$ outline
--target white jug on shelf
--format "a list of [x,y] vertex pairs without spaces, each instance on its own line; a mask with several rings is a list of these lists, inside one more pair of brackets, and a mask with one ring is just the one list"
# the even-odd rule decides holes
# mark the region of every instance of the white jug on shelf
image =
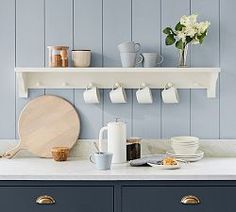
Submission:
[[[99,147],[102,152],[107,151],[111,153],[113,153],[112,163],[125,163],[126,161],[126,125],[124,122],[118,121],[118,119],[117,118],[115,122],[109,122],[106,127],[101,128],[100,132],[99,133]],[[104,145],[102,145],[103,135],[104,131],[105,131],[107,130],[108,139],[107,140],[107,148],[108,149],[104,150]]]

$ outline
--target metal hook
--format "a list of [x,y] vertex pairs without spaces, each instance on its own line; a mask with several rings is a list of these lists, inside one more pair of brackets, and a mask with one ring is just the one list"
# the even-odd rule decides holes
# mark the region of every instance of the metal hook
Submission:
[[90,89],[96,86],[92,83],[89,83],[86,87],[86,89]]
[[165,84],[164,89],[167,89],[173,87],[175,85],[171,82],[169,82]]
[[112,87],[112,89],[116,88],[114,89],[121,87],[120,83],[116,82]]
[[145,82],[143,82],[140,84],[140,88],[144,88],[148,86],[147,85]]

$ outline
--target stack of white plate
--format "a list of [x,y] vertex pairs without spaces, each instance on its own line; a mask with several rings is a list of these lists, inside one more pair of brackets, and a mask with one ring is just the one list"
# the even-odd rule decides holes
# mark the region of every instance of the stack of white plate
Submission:
[[193,154],[198,150],[199,146],[199,138],[190,136],[180,136],[178,137],[172,137],[171,140],[171,146],[173,150],[176,154]]
[[166,153],[172,156],[177,158],[182,159],[189,161],[196,161],[202,159],[204,154],[203,152],[198,150],[199,148],[199,138],[190,136],[181,136],[177,137],[172,137],[171,140],[171,146],[173,150]]
[[171,157],[173,157],[177,159],[179,159],[190,162],[193,162],[201,160],[204,156],[204,152],[200,150],[196,150],[198,151],[194,154],[177,154],[172,151],[167,151],[167,153],[166,154]]

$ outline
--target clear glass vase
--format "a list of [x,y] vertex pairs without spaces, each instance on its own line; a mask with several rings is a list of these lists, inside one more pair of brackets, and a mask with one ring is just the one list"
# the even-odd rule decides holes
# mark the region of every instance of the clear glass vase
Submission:
[[179,50],[179,65],[177,66],[182,67],[187,67],[187,57],[188,49],[188,45],[186,45],[183,49]]

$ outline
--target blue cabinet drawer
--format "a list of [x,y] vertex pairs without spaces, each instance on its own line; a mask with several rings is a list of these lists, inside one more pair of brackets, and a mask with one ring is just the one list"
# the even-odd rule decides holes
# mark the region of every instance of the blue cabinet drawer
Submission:
[[[180,186],[170,186],[172,187],[164,186],[153,187],[151,186],[144,186],[136,187],[130,186],[126,186],[122,188],[122,212],[231,212],[236,211],[235,198],[236,200],[236,187],[209,187],[201,186],[196,187]],[[185,204],[181,203],[182,198],[189,195],[197,197],[201,202],[198,204],[186,204],[192,202],[194,197],[189,197],[187,202],[185,197]],[[194,201],[196,202],[196,198]]]
[[[1,211],[14,212],[75,212],[113,212],[113,186],[101,187],[96,187],[82,186],[80,187],[72,186],[70,187],[0,187],[0,203]],[[55,203],[53,205],[51,199],[55,199]],[[51,204],[44,204],[50,202],[51,200]],[[36,202],[38,198],[38,203]],[[47,195],[47,197],[43,196]]]

